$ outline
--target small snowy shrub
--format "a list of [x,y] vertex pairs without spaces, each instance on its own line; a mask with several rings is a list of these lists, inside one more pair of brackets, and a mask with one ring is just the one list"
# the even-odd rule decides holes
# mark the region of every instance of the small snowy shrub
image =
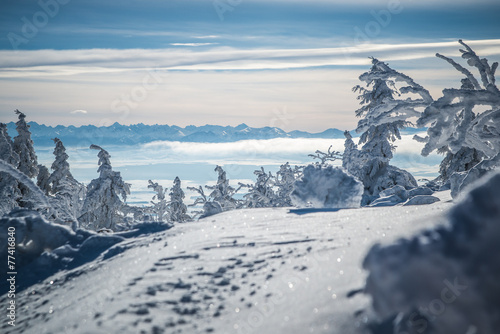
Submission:
[[295,182],[294,189],[291,195],[292,202],[295,206],[300,207],[331,208],[346,208],[359,207],[363,191],[363,185],[352,176],[343,171],[342,169],[329,166],[309,165],[304,170],[302,178]]

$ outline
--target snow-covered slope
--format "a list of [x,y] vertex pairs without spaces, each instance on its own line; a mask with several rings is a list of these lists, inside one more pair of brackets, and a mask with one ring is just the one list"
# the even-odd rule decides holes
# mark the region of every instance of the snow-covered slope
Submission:
[[[284,208],[239,210],[227,212],[192,223],[180,224],[166,231],[140,236],[122,241],[97,258],[76,268],[59,272],[17,294],[17,324],[14,328],[2,322],[0,331],[8,333],[284,333],[361,333],[369,317],[370,300],[358,291],[364,287],[366,275],[361,266],[364,256],[375,242],[387,243],[435,225],[441,215],[451,206],[448,193],[438,193],[442,201],[424,206],[350,209],[319,212],[311,209],[293,210]],[[0,304],[5,305],[7,298],[4,294],[0,299]]]

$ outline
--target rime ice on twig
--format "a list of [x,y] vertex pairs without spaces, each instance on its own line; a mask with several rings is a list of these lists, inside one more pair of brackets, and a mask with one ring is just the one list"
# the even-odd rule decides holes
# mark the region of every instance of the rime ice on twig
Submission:
[[332,162],[338,160],[342,160],[342,154],[338,151],[332,151],[333,144],[328,149],[327,153],[317,150],[316,149],[315,154],[309,154],[308,156],[313,158],[314,159],[318,159],[322,162],[318,163],[321,165],[326,165],[327,162],[330,161]]

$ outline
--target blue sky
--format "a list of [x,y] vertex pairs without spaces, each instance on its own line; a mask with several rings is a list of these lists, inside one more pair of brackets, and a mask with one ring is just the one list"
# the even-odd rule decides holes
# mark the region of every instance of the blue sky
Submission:
[[350,88],[358,83],[357,76],[369,68],[368,56],[375,56],[411,76],[428,88],[436,99],[444,87],[459,84],[461,76],[446,63],[434,57],[436,51],[456,58],[460,56],[457,38],[465,39],[480,55],[500,61],[500,2],[491,0],[467,1],[355,0],[351,1],[323,0],[296,1],[292,0],[145,0],[109,1],[79,0],[3,0],[0,5],[0,122],[13,119],[12,109],[18,108],[27,113],[31,120],[47,124],[87,124],[106,125],[116,121],[123,123],[164,123],[184,126],[209,124],[236,125],[243,122],[252,126],[279,126],[287,130],[321,131],[330,127],[353,129],[357,121],[353,115],[358,103]]

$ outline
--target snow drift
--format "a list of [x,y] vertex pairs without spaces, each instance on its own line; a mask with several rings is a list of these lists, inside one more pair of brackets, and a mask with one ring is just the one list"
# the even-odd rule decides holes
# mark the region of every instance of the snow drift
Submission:
[[[173,225],[161,223],[141,223],[133,225],[129,231],[111,234],[91,232],[87,230],[79,229],[75,232],[68,227],[46,221],[38,212],[19,209],[0,219],[0,255],[7,260],[8,240],[8,227],[15,227],[16,248],[15,261],[18,277],[18,292],[39,281],[61,270],[74,268],[95,259],[101,254],[105,257],[110,257],[120,252],[118,248],[110,248],[126,239],[141,235],[166,230]],[[0,286],[0,296],[8,290],[7,282],[1,281]]]
[[500,326],[500,287],[498,283],[500,276],[500,245],[498,241],[500,237],[500,172],[484,180],[467,194],[465,198],[448,213],[448,223],[441,227],[423,232],[410,239],[402,239],[395,244],[384,247],[376,245],[370,250],[364,261],[363,267],[369,271],[365,291],[372,296],[374,312],[384,322],[374,326],[374,333],[474,333],[489,334],[497,333]]

